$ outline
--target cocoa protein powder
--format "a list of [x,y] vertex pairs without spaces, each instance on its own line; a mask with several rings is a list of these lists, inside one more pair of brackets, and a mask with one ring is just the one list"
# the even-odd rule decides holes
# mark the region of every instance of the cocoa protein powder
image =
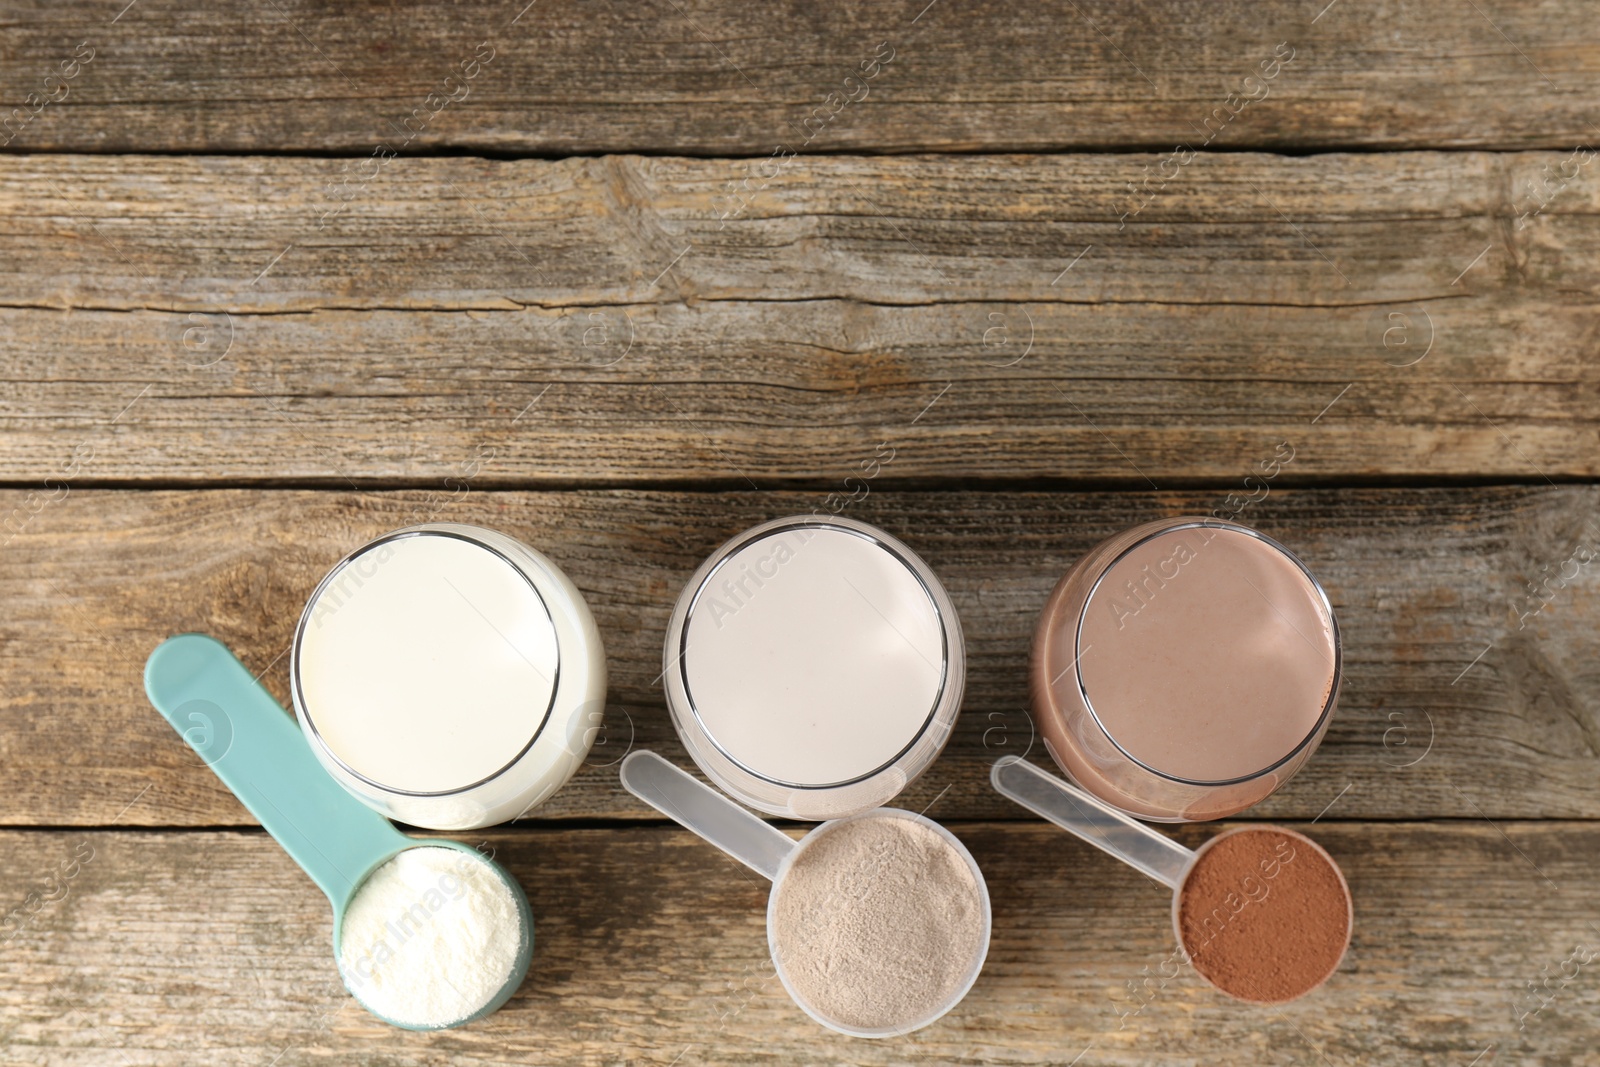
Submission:
[[1344,879],[1331,857],[1306,836],[1279,828],[1253,827],[1224,833],[1203,847],[1179,889],[1175,907],[1179,939],[1197,972],[1222,991],[1239,999],[1260,1003],[1282,1003],[1311,992],[1338,968],[1350,940],[1352,914],[1351,897]]

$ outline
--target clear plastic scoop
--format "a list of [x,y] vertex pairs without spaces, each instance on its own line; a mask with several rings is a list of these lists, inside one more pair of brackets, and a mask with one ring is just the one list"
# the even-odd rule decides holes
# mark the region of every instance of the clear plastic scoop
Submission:
[[463,1018],[424,1026],[395,1020],[374,1011],[341,968],[341,977],[351,994],[381,1020],[404,1029],[427,1030],[459,1026],[484,1017],[503,1005],[525,978],[532,954],[533,916],[521,885],[497,864],[467,846],[449,840],[409,838],[338,785],[317,762],[297,724],[224,645],[207,635],[185,634],[169,638],[150,655],[145,671],[145,688],[152,703],[328,897],[334,913],[333,948],[338,960],[344,916],[368,877],[399,853],[415,848],[439,847],[459,851],[464,862],[485,863],[510,890],[520,917],[520,941],[511,971],[497,992]]
[[1120,860],[1173,890],[1172,918],[1175,936],[1192,963],[1201,946],[1186,942],[1180,911],[1187,881],[1206,852],[1233,834],[1268,831],[1292,838],[1296,846],[1304,845],[1331,868],[1343,893],[1345,913],[1345,942],[1325,974],[1315,983],[1291,996],[1267,1000],[1244,996],[1225,987],[1197,964],[1196,971],[1214,987],[1235,998],[1263,1003],[1280,1003],[1311,992],[1336,970],[1348,946],[1351,923],[1351,902],[1348,888],[1335,862],[1311,839],[1283,827],[1235,827],[1212,838],[1194,851],[1110,806],[1080,788],[1014,755],[997,759],[991,770],[991,782],[998,792],[1050,822]]
[[[621,782],[629,792],[775,884],[768,906],[768,942],[777,975],[792,999],[813,1019],[832,1030],[852,1036],[875,1038],[902,1035],[931,1024],[958,1004],[974,984],[987,955],[991,924],[990,898],[980,870],[963,845],[944,828],[918,814],[894,808],[880,808],[821,824],[797,842],[653,752],[640,750],[630,754],[621,764]],[[798,992],[785,968],[776,933],[775,910],[783,880],[805,849],[839,828],[858,821],[886,818],[909,819],[930,829],[951,846],[966,863],[976,883],[981,905],[981,936],[978,949],[958,987],[931,1012],[894,1026],[874,1028],[857,1027],[829,1017]]]

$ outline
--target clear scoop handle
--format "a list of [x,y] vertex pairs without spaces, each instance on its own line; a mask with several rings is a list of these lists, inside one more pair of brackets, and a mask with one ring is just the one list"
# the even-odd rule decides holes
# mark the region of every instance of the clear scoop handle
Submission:
[[991,782],[998,792],[1022,806],[1175,890],[1196,853],[1157,831],[1133,819],[1073,785],[1015,756],[1006,756],[996,761],[991,770]]
[[638,750],[623,759],[620,770],[621,784],[633,795],[771,881],[775,880],[781,863],[797,845],[783,833],[650,750]]

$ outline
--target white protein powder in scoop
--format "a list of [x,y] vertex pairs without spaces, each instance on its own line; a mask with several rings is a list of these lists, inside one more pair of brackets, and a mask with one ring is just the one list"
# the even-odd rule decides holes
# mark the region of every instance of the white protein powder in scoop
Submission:
[[370,1010],[391,1021],[415,1027],[445,1027],[473,1015],[496,996],[513,971],[524,934],[514,893],[490,864],[458,850],[436,846],[420,846],[403,851],[377,869],[359,889],[342,920],[339,966],[348,990]]

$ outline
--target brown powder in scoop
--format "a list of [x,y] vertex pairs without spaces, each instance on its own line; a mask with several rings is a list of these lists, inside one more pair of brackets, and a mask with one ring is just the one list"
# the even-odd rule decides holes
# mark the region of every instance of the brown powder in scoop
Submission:
[[1275,828],[1251,828],[1222,835],[1204,849],[1182,885],[1177,906],[1180,938],[1196,970],[1225,993],[1251,1002],[1276,1003],[1294,999],[1314,989],[1338,968],[1350,938],[1351,897],[1338,868],[1322,849],[1305,836]]
[[915,1026],[948,1005],[987,948],[983,920],[984,890],[963,856],[942,836],[919,822],[896,816],[870,816],[842,822],[814,833],[775,888],[771,911],[773,952],[795,995],[816,1013],[851,1028],[875,1030]]

